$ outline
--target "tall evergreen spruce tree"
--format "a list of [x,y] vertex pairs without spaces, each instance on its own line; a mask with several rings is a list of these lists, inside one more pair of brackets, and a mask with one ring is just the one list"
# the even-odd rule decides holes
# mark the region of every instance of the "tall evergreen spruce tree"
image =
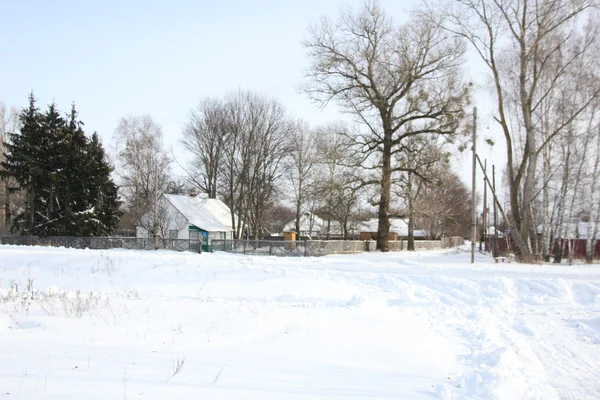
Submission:
[[13,177],[17,183],[25,192],[26,198],[24,210],[15,216],[12,225],[13,230],[26,233],[32,231],[35,223],[36,203],[36,187],[39,183],[36,172],[39,168],[38,158],[39,154],[38,141],[41,130],[40,121],[41,117],[33,92],[29,96],[29,106],[20,113],[19,117],[21,124],[20,133],[12,132],[7,135],[8,139],[4,144],[5,158],[1,165],[0,173],[3,178]]
[[61,231],[66,235],[73,236],[84,235],[87,230],[88,218],[94,210],[94,205],[88,200],[86,192],[89,176],[87,172],[87,147],[88,141],[82,129],[83,123],[77,120],[77,111],[73,104],[68,122],[63,126],[60,143],[62,149],[61,154],[63,155],[64,171],[61,175],[62,179],[61,187],[64,206],[62,212],[62,217],[60,221]]
[[94,204],[94,212],[90,214],[86,226],[88,230],[84,235],[101,236],[114,232],[118,225],[122,213],[120,210],[120,202],[118,199],[117,187],[110,177],[112,168],[107,161],[105,152],[99,140],[97,133],[94,133],[87,146],[87,156],[88,162],[86,167],[87,179],[87,189],[86,193],[88,201]]
[[89,140],[85,135],[82,122],[77,119],[77,112],[74,104],[66,121],[60,114],[53,103],[43,115],[36,109],[34,96],[30,95],[28,108],[21,113],[20,118],[23,125],[20,133],[11,134],[6,145],[6,161],[2,164],[1,175],[7,177],[14,177],[27,194],[27,206],[15,219],[12,229],[25,234],[35,235],[102,236],[112,234],[116,229],[120,216],[117,188],[109,176],[112,171],[96,133]]
[[60,140],[61,132],[65,124],[65,120],[60,114],[55,104],[49,105],[48,109],[40,118],[40,132],[38,137],[37,156],[37,179],[35,200],[36,208],[36,216],[32,234],[45,236],[61,234],[58,222],[61,218],[61,209],[62,199],[60,195],[61,183],[61,177],[64,172],[63,155],[60,146]]

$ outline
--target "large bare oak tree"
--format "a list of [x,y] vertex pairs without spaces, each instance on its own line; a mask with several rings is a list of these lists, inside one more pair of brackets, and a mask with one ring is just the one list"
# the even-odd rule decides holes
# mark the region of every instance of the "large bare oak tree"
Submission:
[[367,1],[358,11],[343,11],[335,20],[325,17],[310,27],[308,37],[304,43],[311,63],[305,72],[306,83],[302,89],[323,106],[335,99],[344,110],[354,114],[365,127],[363,133],[352,136],[363,155],[363,165],[371,164],[378,171],[376,179],[369,182],[379,186],[377,247],[383,251],[388,251],[389,221],[392,175],[402,168],[393,164],[394,155],[402,151],[405,142],[409,137],[426,134],[454,135],[465,115],[465,107],[469,99],[468,87],[461,78],[461,68],[465,47],[461,40],[455,37],[430,20],[415,15],[406,23],[399,25],[394,23],[376,1]]

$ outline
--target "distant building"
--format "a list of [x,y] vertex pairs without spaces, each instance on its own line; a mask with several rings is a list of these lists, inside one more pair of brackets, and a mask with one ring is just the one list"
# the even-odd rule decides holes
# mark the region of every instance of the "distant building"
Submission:
[[[408,237],[408,224],[406,220],[401,218],[390,218],[390,232],[397,234],[398,240],[404,237]],[[378,218],[372,218],[368,220],[363,222],[359,226],[360,232],[372,232],[374,233],[378,231],[378,225],[379,223]],[[414,229],[414,238],[425,238],[429,235],[424,230]]]
[[[344,235],[338,221],[331,221],[329,222],[310,212],[306,212],[301,216],[300,223],[300,231],[299,236],[304,237],[324,237],[328,233],[334,237]],[[366,233],[376,233],[378,229],[378,218],[372,218],[366,221],[353,221],[350,230],[352,235]],[[390,232],[395,235],[398,239],[408,236],[408,224],[405,219],[397,218],[390,218]],[[295,232],[296,228],[295,224],[297,220],[293,219],[284,226],[284,232]],[[427,238],[427,232],[415,228],[414,232],[415,238]]]
[[295,232],[301,237],[308,237],[319,236],[326,231],[327,222],[315,214],[310,212],[306,212],[301,215],[300,222],[300,232],[296,232],[296,218],[286,224],[284,227],[284,232]]
[[[158,211],[159,236],[165,239],[187,239],[196,240],[203,239],[203,251],[209,251],[212,239],[233,239],[233,232],[231,218],[231,212],[228,206],[218,199],[210,199],[203,195],[182,195],[164,194],[159,198]],[[153,213],[144,216],[142,226],[138,226],[136,230],[136,237],[141,238],[153,237]]]

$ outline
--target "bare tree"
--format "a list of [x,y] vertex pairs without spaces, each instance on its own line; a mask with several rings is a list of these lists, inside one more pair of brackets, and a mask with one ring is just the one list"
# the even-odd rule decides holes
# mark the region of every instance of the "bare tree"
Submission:
[[358,205],[364,193],[365,186],[363,172],[359,163],[361,157],[353,150],[353,142],[349,137],[348,132],[349,128],[343,123],[331,123],[316,129],[317,135],[317,142],[318,178],[313,185],[312,192],[314,197],[313,208],[317,207],[326,220],[327,224],[325,233],[329,239],[332,230],[331,225],[332,221],[336,222],[344,239],[348,239],[350,231],[357,222],[355,217],[358,212]]
[[155,237],[159,235],[157,223],[158,198],[167,188],[169,184],[169,170],[171,161],[168,153],[164,150],[162,140],[162,128],[148,115],[124,117],[120,120],[113,136],[113,141],[115,148],[115,172],[118,178],[120,194],[124,199],[124,204],[127,211],[136,225],[140,225],[145,214],[151,213],[154,217],[152,231]]
[[317,133],[309,127],[307,123],[303,121],[296,121],[290,138],[290,151],[286,160],[286,176],[292,189],[289,196],[293,202],[295,207],[295,219],[296,223],[295,230],[299,236],[300,230],[301,217],[306,210],[305,208],[308,202],[311,192],[314,188],[314,179],[318,164]]
[[593,157],[590,157],[590,161],[589,170],[590,174],[588,178],[590,206],[589,210],[590,210],[588,225],[586,245],[586,263],[592,263],[594,258],[596,242],[598,238],[598,227],[600,223],[600,144],[600,132],[598,132],[600,124],[593,128],[596,132],[595,141],[590,144],[593,146]]
[[[533,204],[536,194],[538,160],[544,149],[569,127],[600,94],[600,86],[593,84],[592,90],[582,90],[591,83],[590,78],[595,70],[592,56],[598,36],[598,26],[589,24],[583,32],[580,28],[596,4],[595,0],[552,0],[531,2],[526,0],[458,0],[446,6],[447,18],[446,28],[469,41],[473,48],[490,71],[494,85],[497,110],[495,118],[500,125],[506,142],[507,166],[513,235],[523,262],[532,260],[531,242],[527,239],[536,236],[536,229],[534,225]],[[555,123],[547,125],[551,129],[543,134],[536,115],[559,86],[563,85],[577,75],[577,79],[571,82],[569,92],[562,91],[564,106]],[[510,102],[517,105],[518,113],[509,113]],[[575,73],[585,65],[586,74]]]
[[279,233],[283,231],[286,224],[290,221],[295,218],[295,211],[291,208],[287,206],[276,200],[274,200],[273,205],[266,210],[264,216],[265,221],[264,226],[266,230],[272,233]]
[[222,161],[225,143],[227,143],[228,137],[226,108],[220,99],[207,98],[201,101],[197,108],[191,111],[189,120],[184,126],[182,144],[191,152],[193,157],[191,162],[189,174],[190,178],[194,184],[211,198],[217,198],[220,169],[222,165]]
[[311,63],[305,74],[308,83],[304,87],[304,91],[323,106],[335,99],[346,110],[355,114],[365,127],[365,132],[352,137],[361,149],[365,166],[369,161],[378,176],[367,183],[379,185],[379,201],[377,247],[383,251],[388,251],[389,220],[392,174],[401,169],[393,164],[393,155],[402,151],[405,141],[410,137],[428,133],[454,135],[465,115],[464,108],[468,101],[468,90],[462,81],[460,67],[463,61],[464,44],[428,19],[414,16],[404,25],[395,25],[376,1],[367,1],[358,12],[344,11],[335,22],[326,17],[310,28],[309,37],[305,42]]
[[224,140],[222,162],[219,168],[219,179],[222,188],[222,195],[231,210],[234,237],[241,238],[244,228],[248,234],[258,237],[266,231],[265,214],[269,208],[273,206],[276,184],[282,173],[282,162],[289,149],[288,139],[292,126],[283,107],[278,101],[249,92],[240,91],[229,95],[224,99],[223,104],[227,136]]
[[461,180],[446,164],[446,168],[436,168],[436,177],[427,184],[423,185],[420,195],[417,197],[415,206],[418,225],[423,229],[427,231],[430,239],[437,239],[443,236],[463,236],[468,235],[471,224],[471,198],[470,190]]
[[395,194],[404,200],[406,213],[408,220],[408,234],[407,249],[415,251],[414,236],[414,232],[418,214],[417,209],[418,207],[417,202],[420,197],[424,186],[432,183],[439,178],[436,167],[440,164],[448,168],[448,154],[443,151],[444,143],[438,140],[438,135],[425,134],[417,136],[414,136],[407,139],[401,151],[395,154],[397,169],[399,170],[393,177],[392,182]]

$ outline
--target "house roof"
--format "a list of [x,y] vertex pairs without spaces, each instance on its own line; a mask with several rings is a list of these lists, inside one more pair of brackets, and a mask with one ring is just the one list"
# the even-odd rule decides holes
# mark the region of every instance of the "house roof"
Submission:
[[[408,236],[408,223],[404,219],[398,218],[390,218],[390,232],[394,232],[398,234],[398,236]],[[377,232],[379,223],[378,218],[372,218],[368,220],[361,223],[359,227],[361,232]],[[426,232],[422,230],[414,229],[414,237],[423,237],[428,236]]]
[[[325,221],[319,217],[315,214],[310,212],[306,212],[300,216],[300,230],[303,232],[318,232],[322,231],[325,225]],[[287,232],[296,230],[296,219],[294,219],[285,225],[283,231]]]
[[[327,230],[327,222],[311,212],[305,212],[300,219],[300,230],[303,232],[322,232]],[[396,232],[400,236],[408,236],[408,224],[404,219],[398,218],[390,218],[390,232]],[[354,230],[362,232],[377,232],[378,228],[378,218],[372,218],[366,221],[359,222],[357,227]],[[341,233],[341,229],[337,221],[331,221],[330,227],[330,233],[337,234]],[[295,231],[295,219],[284,225],[284,231]],[[415,229],[414,232],[415,237],[426,237],[427,233],[422,230]]]
[[230,232],[234,230],[231,227],[231,216],[229,208],[220,200],[197,196],[165,194],[164,198],[168,201],[187,219],[189,223],[207,232]]

